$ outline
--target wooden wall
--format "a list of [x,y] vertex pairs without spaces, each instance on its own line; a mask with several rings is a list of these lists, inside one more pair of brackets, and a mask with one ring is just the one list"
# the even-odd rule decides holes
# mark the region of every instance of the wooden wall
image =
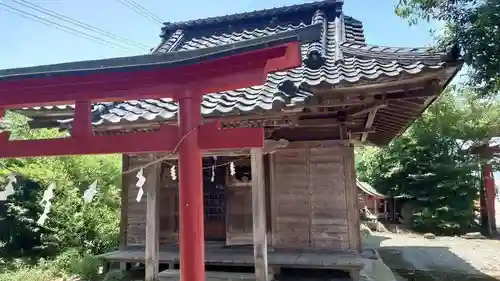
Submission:
[[[122,210],[122,220],[126,219],[126,223],[122,223],[122,234],[126,237],[125,241],[127,246],[140,245],[144,245],[145,239],[146,215],[146,194],[139,203],[136,200],[138,189],[135,184],[137,183],[136,172],[124,175],[123,185],[126,190],[126,200],[122,201],[122,204],[126,204]],[[175,214],[178,212],[177,199],[178,194],[177,183],[171,180],[169,165],[165,164],[162,172],[159,176],[161,186],[159,190],[160,214],[160,244],[165,244],[177,241],[176,224]],[[124,162],[128,166],[125,170],[142,166],[156,158],[150,154],[140,154],[133,156],[124,156]],[[147,181],[144,188],[147,189]]]
[[[226,209],[226,245],[253,245],[253,225],[252,202],[252,189],[251,182],[244,184],[236,182],[228,176],[226,183],[226,192],[227,196]],[[266,211],[267,215],[266,226],[268,233],[267,241],[270,246],[272,244],[271,233],[271,227],[269,215],[270,213],[270,199],[269,197],[271,185],[270,178],[270,171],[272,170],[269,165],[269,155],[264,155],[264,166],[266,199]],[[235,163],[236,166],[241,165],[246,165],[250,166],[250,159],[245,159],[248,161],[242,161]]]
[[252,199],[251,186],[241,186],[243,187],[229,186],[226,191],[227,196],[226,207],[226,245],[249,245],[253,244],[253,230],[252,207]]
[[[313,248],[347,250],[358,250],[359,222],[355,219],[357,215],[354,167],[350,167],[353,163],[353,148],[344,142],[309,142],[291,143],[287,148],[279,149],[272,157],[272,164],[274,168],[273,186],[271,190],[271,199],[272,237],[274,246],[281,248]],[[354,232],[357,226],[358,237]],[[347,222],[351,222],[352,226]]]
[[[269,244],[277,248],[311,248],[337,250],[360,250],[358,209],[356,205],[356,192],[353,148],[346,143],[337,141],[323,141],[321,142],[301,142],[291,143],[288,147],[280,149],[270,156],[266,168],[269,199],[268,218]],[[251,187],[228,188],[227,199],[236,202],[226,202],[227,228],[226,243],[231,244],[245,244],[252,243],[251,225]],[[126,200],[122,216],[125,221],[122,231],[126,238],[126,245],[144,245],[145,233],[146,201],[136,202],[137,191],[135,173],[131,173],[124,178]],[[175,215],[178,211],[177,201],[178,185],[170,178],[170,165],[165,165],[161,177],[160,200],[160,244],[175,243],[178,237]],[[151,160],[151,156],[141,155],[127,158],[128,169],[142,165]],[[238,223],[231,224],[231,218],[237,219]],[[247,216],[249,221],[240,217]],[[235,229],[241,226],[241,231]]]

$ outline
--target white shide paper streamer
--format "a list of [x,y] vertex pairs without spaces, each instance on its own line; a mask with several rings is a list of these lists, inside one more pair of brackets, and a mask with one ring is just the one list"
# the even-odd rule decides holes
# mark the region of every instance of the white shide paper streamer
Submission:
[[170,171],[171,179],[175,181],[176,180],[177,180],[176,166],[175,165],[171,167]]
[[93,199],[95,195],[97,192],[97,180],[95,180],[85,191],[83,197],[85,203],[90,203]]
[[9,173],[7,177],[8,178],[8,182],[5,187],[4,190],[5,191],[0,191],[0,201],[6,201],[9,196],[15,193],[13,184],[17,182],[17,180],[13,173]]
[[38,225],[43,225],[48,217],[48,213],[50,212],[51,205],[51,201],[50,201],[54,196],[54,189],[56,188],[56,184],[55,183],[51,183],[48,188],[44,191],[43,197],[40,203],[43,204],[45,203],[44,207],[44,211],[42,215],[39,218],[37,222]]
[[230,175],[233,176],[234,176],[236,172],[235,167],[235,166],[234,162],[231,162],[230,165]]
[[143,174],[143,169],[142,169],[137,173],[136,177],[138,180],[136,184],[137,187],[139,188],[136,199],[137,202],[140,202],[144,193],[143,187],[144,183],[145,185],[146,179]]

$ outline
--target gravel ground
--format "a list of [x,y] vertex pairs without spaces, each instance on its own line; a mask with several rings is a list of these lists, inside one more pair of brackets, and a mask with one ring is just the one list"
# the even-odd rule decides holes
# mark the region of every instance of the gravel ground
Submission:
[[500,277],[500,240],[479,240],[465,239],[457,237],[437,237],[434,239],[427,239],[418,235],[386,233],[372,233],[374,234],[365,239],[364,244],[366,248],[377,248],[381,256],[391,269],[396,270],[437,271],[480,276],[482,275],[487,276]]

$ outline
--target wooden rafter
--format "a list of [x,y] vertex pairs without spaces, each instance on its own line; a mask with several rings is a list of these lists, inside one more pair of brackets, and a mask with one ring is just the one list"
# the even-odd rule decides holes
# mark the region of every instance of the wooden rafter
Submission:
[[384,101],[377,101],[375,102],[374,102],[367,107],[360,110],[358,109],[356,109],[345,111],[348,118],[354,117],[361,116],[365,114],[369,113],[375,110],[376,111],[382,108],[383,108],[387,107],[387,103]]
[[348,133],[353,134],[367,134],[374,133],[378,131],[378,128],[377,128],[371,127],[373,128],[352,128],[348,129]]
[[[388,93],[387,88],[385,93],[380,94],[380,98],[384,101],[392,100],[396,101],[401,100],[418,97],[433,97],[437,94],[437,90],[439,85],[433,80],[421,85],[420,83],[421,87],[409,90],[410,85],[407,85],[405,90],[398,92],[392,92]],[[366,109],[369,113],[366,120],[365,124],[365,128],[369,129],[374,125],[375,117],[379,109],[386,107],[385,114],[390,115],[392,120],[399,119],[404,122],[400,123],[407,123],[406,120],[411,120],[414,114],[415,116],[416,110],[412,108],[407,110],[411,112],[407,114],[404,112],[408,109],[406,108],[402,111],[397,108],[392,107],[387,107],[385,103],[380,103],[379,106],[375,105],[368,109]],[[382,125],[377,127],[382,131],[389,132],[394,131],[394,132],[399,130],[388,128]],[[361,140],[363,143],[367,138],[369,133],[363,133]],[[401,106],[398,107],[401,109]]]
[[374,102],[376,100],[372,97],[362,97],[364,98],[356,97],[352,97],[348,99],[344,99],[336,97],[329,98],[323,97],[312,97],[307,103],[300,107],[307,108],[336,108],[348,106],[357,106],[369,104]]
[[379,121],[387,122],[385,121],[395,124],[404,123],[408,122],[408,119],[411,119],[411,116],[403,116],[392,114],[390,113],[392,112],[380,111],[378,117],[376,118],[381,120]]
[[421,108],[423,104],[419,105],[418,107],[416,106],[410,106],[405,104],[399,103],[401,102],[397,100],[395,101],[391,101],[389,104],[390,107],[400,110],[404,110],[410,112],[418,114],[421,112]]
[[403,111],[388,107],[384,111],[384,113],[389,115],[392,117],[397,117],[405,119],[410,119],[414,118],[415,115],[411,113]]
[[406,85],[395,85],[381,86],[374,89],[366,89],[362,90],[354,88],[353,89],[337,90],[328,94],[324,94],[320,96],[312,98],[306,101],[306,107],[337,107],[368,104],[380,101],[385,101],[400,100],[405,101],[417,98],[424,98],[435,97],[439,91],[439,84],[434,80],[414,82]]
[[[379,109],[380,108],[374,108],[376,109],[372,109],[368,115],[365,125],[366,130],[367,129],[370,129],[372,126],[374,122],[376,114]],[[362,134],[361,140],[362,142],[366,141],[367,138],[369,133],[367,132],[366,132]]]
[[[296,126],[298,127],[302,126],[303,127],[336,127],[342,124],[338,119],[334,118],[323,118],[321,119],[307,119],[297,120]],[[352,121],[348,121],[342,123],[351,124],[356,124]]]
[[408,99],[403,99],[401,100],[397,100],[398,103],[407,104],[404,106],[413,107],[421,107],[424,102],[425,101],[419,102],[420,100],[421,99],[417,99],[417,102],[413,101],[412,101]]
[[393,126],[390,127],[382,125],[377,125],[377,133],[399,133],[399,129],[398,129],[400,126],[397,127]]

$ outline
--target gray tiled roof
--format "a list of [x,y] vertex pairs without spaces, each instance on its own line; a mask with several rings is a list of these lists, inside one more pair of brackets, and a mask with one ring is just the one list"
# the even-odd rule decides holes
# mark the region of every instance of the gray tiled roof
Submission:
[[[426,71],[435,71],[441,69],[446,63],[445,53],[434,53],[427,49],[411,48],[394,48],[366,45],[364,37],[362,23],[340,13],[341,1],[323,1],[319,2],[267,10],[263,12],[254,12],[237,15],[186,22],[178,24],[167,23],[163,29],[163,43],[154,51],[165,52],[211,47],[277,33],[316,23],[324,24],[322,39],[318,42],[302,45],[303,60],[316,59],[321,62],[316,70],[304,66],[284,72],[271,73],[264,85],[224,92],[207,94],[202,101],[202,115],[228,115],[252,112],[256,110],[268,110],[279,104],[303,101],[312,95],[311,88],[320,84],[329,84],[336,87],[347,86],[363,82],[374,82],[383,77],[397,77],[403,75],[413,75]],[[169,99],[107,103],[94,106],[94,122],[95,126],[140,121],[160,121],[174,118],[177,110],[177,105]],[[59,106],[56,111],[71,111],[72,106]],[[63,123],[72,121],[67,118]]]
[[317,1],[303,4],[298,4],[289,6],[272,8],[241,13],[229,15],[212,17],[173,23],[168,22],[164,23],[162,30],[162,36],[168,35],[171,32],[181,29],[185,30],[191,28],[196,28],[202,26],[206,27],[206,26],[218,24],[224,24],[228,22],[232,22],[251,19],[254,20],[260,18],[272,17],[278,14],[289,14],[306,12],[319,9],[332,8],[340,12],[344,0],[325,0],[321,1]]

